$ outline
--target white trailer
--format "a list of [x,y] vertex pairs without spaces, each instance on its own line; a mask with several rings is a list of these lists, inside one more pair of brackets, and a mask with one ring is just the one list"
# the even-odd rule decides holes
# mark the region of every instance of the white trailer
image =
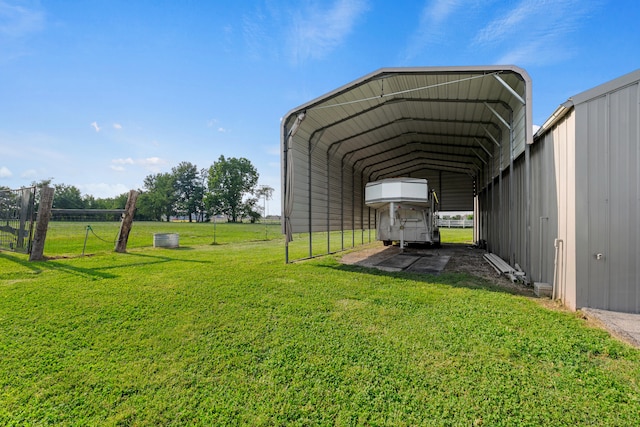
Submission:
[[383,241],[384,245],[389,245],[393,242],[399,242],[401,249],[408,243],[440,245],[440,235],[437,223],[437,198],[434,192],[429,190],[427,179],[409,178],[392,178],[368,183],[365,188],[365,202],[367,206],[376,209],[377,235],[377,240]]

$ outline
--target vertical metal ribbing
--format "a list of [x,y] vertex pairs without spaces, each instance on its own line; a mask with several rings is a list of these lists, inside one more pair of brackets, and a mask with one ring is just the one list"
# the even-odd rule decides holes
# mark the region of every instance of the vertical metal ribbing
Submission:
[[530,177],[531,173],[530,164],[530,145],[525,140],[525,201],[526,205],[525,210],[525,231],[524,236],[525,258],[526,262],[525,271],[531,271],[532,267],[531,250],[529,246],[532,240],[530,236],[531,230],[531,188],[531,181]]
[[327,154],[327,172],[326,176],[327,182],[327,209],[326,213],[327,235],[327,253],[331,253],[330,246],[330,235],[331,231],[330,220],[330,212],[331,194],[330,171],[330,153],[328,149]]
[[308,228],[309,240],[308,244],[309,248],[309,258],[313,257],[312,240],[312,158],[312,148],[311,137],[308,142],[308,195],[309,199],[308,204]]
[[509,156],[510,160],[509,169],[509,244],[509,259],[511,267],[515,265],[515,235],[516,233],[514,215],[515,199],[515,187],[514,183],[515,179],[514,168],[514,143],[513,120],[513,111],[510,111],[509,122],[509,149],[510,151]]
[[352,201],[351,204],[352,208],[351,209],[352,225],[351,223],[352,229],[352,248],[355,247],[355,175],[353,170],[352,168],[351,179],[351,197]]
[[341,241],[341,250],[344,250],[344,156],[341,161],[341,175],[340,179],[341,193],[341,202],[340,219]]

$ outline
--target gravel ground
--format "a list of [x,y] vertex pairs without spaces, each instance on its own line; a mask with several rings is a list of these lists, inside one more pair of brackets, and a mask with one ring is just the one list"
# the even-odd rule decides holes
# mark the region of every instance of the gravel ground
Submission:
[[[444,244],[439,248],[405,248],[404,253],[419,256],[450,256],[449,260],[442,272],[451,272],[466,273],[480,277],[489,281],[496,285],[517,293],[533,296],[533,289],[520,283],[513,283],[505,277],[497,274],[496,270],[483,258],[485,251],[465,244]],[[347,253],[340,259],[343,264],[353,264],[371,268],[375,268],[378,263],[401,253],[400,247],[394,246],[383,246],[379,241],[370,245],[366,245],[362,249]]]

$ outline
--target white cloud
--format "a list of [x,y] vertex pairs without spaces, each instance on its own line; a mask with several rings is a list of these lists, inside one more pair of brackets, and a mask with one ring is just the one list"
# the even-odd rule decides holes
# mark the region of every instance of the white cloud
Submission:
[[141,167],[146,170],[154,172],[158,172],[169,163],[167,161],[158,157],[152,157],[141,159],[134,159],[130,157],[122,158],[112,159],[109,167],[113,170],[117,172],[122,172],[126,171],[126,166],[137,166]]
[[207,127],[211,128],[215,126],[217,126],[217,128],[216,130],[221,133],[225,133],[230,132],[230,131],[231,130],[221,126],[218,126],[219,120],[217,119],[211,119],[207,120]]
[[[597,2],[586,2],[579,0],[550,0],[546,1],[532,0],[522,0],[517,5],[498,16],[477,32],[472,45],[500,51],[500,45],[505,47],[503,53],[497,58],[496,63],[505,64],[518,64],[522,65],[534,63],[539,64],[565,61],[571,57],[571,49],[567,36],[573,32],[586,21],[585,17],[597,7]],[[526,26],[527,30],[523,31]]]
[[422,19],[424,21],[429,21],[434,24],[440,24],[446,20],[455,10],[459,6],[460,2],[453,0],[437,0],[433,2],[423,10]]
[[113,126],[114,129],[118,130],[122,130],[122,125],[118,123],[114,123]]
[[0,168],[0,178],[8,178],[12,176],[13,174],[7,167],[3,166],[1,167]]
[[133,159],[129,157],[127,158],[112,159],[112,163],[119,165],[125,165],[129,164],[131,165],[135,163]]
[[100,132],[101,128],[98,125],[96,121],[92,122],[90,126],[92,126],[95,130],[96,132]]
[[26,8],[21,6],[12,5],[0,0],[0,34],[13,38],[20,38],[43,29],[45,20],[43,12]]
[[89,194],[97,198],[108,198],[117,196],[122,194],[127,193],[132,189],[123,184],[90,183],[86,184],[80,184],[76,185],[79,190],[84,194]]
[[291,24],[291,34],[288,38],[291,42],[291,55],[293,63],[300,63],[310,59],[320,59],[326,57],[329,53],[342,44],[351,32],[358,19],[367,9],[367,3],[362,0],[338,0],[328,7],[323,4],[319,7],[309,6],[296,11],[293,15]]
[[429,43],[440,43],[450,28],[447,24],[449,20],[460,7],[463,2],[459,0],[434,0],[426,4],[422,11],[417,29],[410,39],[408,46],[405,53],[405,59],[411,59],[418,55]]
[[151,157],[144,159],[137,161],[137,163],[144,165],[150,166],[150,165],[154,166],[159,165],[163,165],[167,164],[166,160],[162,159],[158,157]]
[[536,15],[537,9],[547,9],[548,5],[545,2],[526,0],[520,3],[516,8],[508,11],[505,15],[493,20],[482,29],[478,33],[476,37],[476,43],[484,44],[502,40],[507,35],[516,32],[520,32],[522,37],[526,35],[522,32],[523,22]]
[[[275,7],[269,2],[265,2],[251,15],[244,16],[242,26],[243,36],[249,56],[255,59],[267,56],[273,59],[283,56],[288,57],[293,64],[299,64],[307,61],[324,58],[344,42],[346,38],[350,35],[358,20],[368,9],[368,0],[328,0],[326,1],[311,1],[293,3],[288,7]],[[280,34],[280,29],[285,29],[288,33]],[[280,37],[286,41],[283,53],[283,44]]]
[[156,173],[161,171],[162,167],[166,166],[168,163],[167,161],[158,157],[149,157],[151,158],[141,159],[136,161],[136,164],[140,165],[145,168],[145,169]]
[[30,169],[23,171],[20,175],[21,178],[34,178],[38,176],[38,172],[34,169]]

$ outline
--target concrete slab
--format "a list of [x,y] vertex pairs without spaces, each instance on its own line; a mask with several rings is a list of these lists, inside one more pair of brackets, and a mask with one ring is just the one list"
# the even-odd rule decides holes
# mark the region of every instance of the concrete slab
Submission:
[[386,259],[376,264],[376,267],[385,271],[401,271],[406,269],[420,259],[420,256],[400,254]]
[[542,282],[534,282],[534,294],[539,297],[552,297],[552,287],[550,284]]
[[622,313],[590,308],[582,308],[581,311],[587,318],[593,318],[597,320],[608,330],[614,335],[634,346],[640,349],[640,314]]
[[415,272],[420,273],[439,274],[446,266],[451,256],[438,256],[434,255],[432,256],[424,256],[420,257],[417,261],[408,267],[407,271]]

